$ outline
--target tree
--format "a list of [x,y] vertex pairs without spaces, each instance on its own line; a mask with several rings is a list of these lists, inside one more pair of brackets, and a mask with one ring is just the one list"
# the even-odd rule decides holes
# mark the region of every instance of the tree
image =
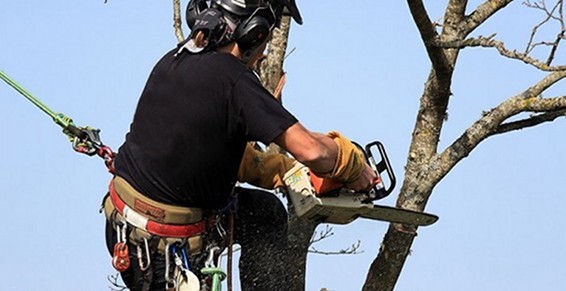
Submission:
[[[545,0],[534,3],[525,2],[527,6],[541,10],[547,15],[545,23],[552,19],[561,23],[560,28],[553,42],[534,43],[532,37],[523,53],[509,50],[504,43],[495,39],[495,35],[488,36],[469,37],[478,27],[513,1],[509,0],[490,0],[484,2],[467,15],[468,1],[462,0],[448,1],[440,33],[435,28],[436,24],[432,22],[422,1],[406,1],[423,40],[432,66],[421,100],[406,166],[405,178],[396,205],[401,208],[423,211],[435,187],[449,172],[456,164],[469,155],[478,144],[489,137],[550,122],[566,114],[566,96],[546,97],[541,96],[545,91],[566,77],[566,67],[552,64],[558,45],[563,38],[565,30],[562,11],[563,3],[558,0],[549,7]],[[475,122],[445,149],[439,149],[438,146],[450,99],[453,74],[459,55],[471,46],[478,46],[497,49],[502,56],[518,60],[547,73],[542,79],[503,101],[496,107],[484,112],[482,117]],[[391,224],[385,237],[379,255],[371,265],[363,290],[393,290],[418,229],[412,226]],[[541,61],[529,55],[534,47],[543,44],[551,47],[546,61]],[[537,27],[534,27],[532,36],[537,33]],[[532,113],[525,117],[521,113]]]
[[[565,37],[565,30],[562,0],[548,1],[524,2],[525,9],[535,10],[543,15],[543,20],[533,28],[525,48],[522,52],[509,48],[493,34],[488,36],[474,35],[480,26],[490,19],[497,20],[497,14],[508,6],[513,0],[487,0],[471,10],[468,0],[448,0],[442,23],[433,22],[422,0],[408,0],[407,4],[421,37],[431,64],[431,68],[421,98],[405,168],[404,180],[396,203],[397,207],[419,211],[424,211],[435,186],[461,161],[465,158],[483,141],[490,137],[551,122],[566,115],[566,96],[542,96],[551,88],[566,77],[566,65],[555,64],[560,43]],[[448,117],[448,110],[452,95],[451,89],[459,56],[473,47],[495,50],[503,57],[518,61],[545,74],[538,82],[525,86],[493,108],[485,110],[481,116],[444,149],[438,147],[443,126]],[[396,284],[417,233],[417,228],[408,225],[390,224],[379,252],[367,274],[364,290],[393,290]],[[305,269],[304,262],[310,239],[317,225],[297,219],[291,212],[290,223],[292,231],[290,236],[295,252],[293,266],[298,266],[293,272],[294,281],[291,290],[303,290]],[[282,66],[287,44],[284,40],[289,32],[289,19],[287,18],[280,37],[276,37],[270,48],[272,58],[262,67],[263,77],[267,87],[272,90],[282,74]],[[555,26],[551,34],[542,32],[542,27]]]

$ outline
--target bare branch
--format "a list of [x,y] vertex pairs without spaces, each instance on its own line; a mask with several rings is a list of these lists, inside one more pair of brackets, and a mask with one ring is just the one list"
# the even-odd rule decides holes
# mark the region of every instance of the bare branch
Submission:
[[438,36],[433,23],[430,19],[426,10],[421,0],[412,1],[408,0],[408,4],[414,21],[420,33],[422,39],[425,45],[430,59],[438,76],[446,76],[450,74],[451,70],[448,60],[447,60],[443,50],[438,47],[431,45]]
[[182,42],[185,38],[183,34],[182,27],[181,11],[180,4],[180,0],[173,0],[174,18],[174,24],[173,24],[175,32],[178,42]]
[[312,245],[330,237],[334,235],[333,228],[328,225],[326,225],[325,229],[320,231],[315,231],[313,235],[309,244],[310,247],[308,251],[310,253],[320,254],[327,255],[333,255],[354,254],[358,254],[364,251],[358,251],[360,244],[359,240],[355,243],[350,246],[350,247],[336,251],[322,251],[317,249]]
[[364,252],[359,250],[361,243],[359,239],[358,241],[350,246],[350,247],[336,251],[323,251],[316,249],[315,248],[311,246],[310,250],[309,248],[309,253],[312,253],[326,255],[346,255],[359,254]]
[[529,118],[502,124],[499,127],[493,134],[500,134],[516,130],[520,130],[525,128],[532,127],[539,125],[546,122],[551,122],[560,117],[566,117],[566,110],[558,110],[540,114],[534,115]]
[[[541,0],[534,3],[527,1],[523,3],[526,7],[542,11],[546,17],[533,27],[530,37],[525,49],[525,54],[528,54],[533,51],[536,47],[543,46],[550,46],[550,51],[545,65],[550,65],[554,59],[557,48],[564,36],[566,28],[564,23],[563,6],[563,0],[558,0],[556,3],[551,9],[547,8],[545,0]],[[553,20],[560,24],[560,29],[554,41],[546,41],[534,42],[535,37],[541,27]]]
[[128,289],[127,287],[119,283],[120,274],[119,273],[115,273],[117,274],[107,276],[107,280],[110,282],[111,286],[109,286],[109,289],[113,291],[124,291]]
[[468,35],[471,31],[475,30],[475,29],[498,11],[506,6],[514,0],[488,0],[480,5],[467,17],[466,26],[466,31],[465,35]]
[[[511,117],[523,112],[539,112],[548,114],[545,118],[551,118],[551,113],[566,110],[566,97],[546,98],[540,97],[543,92],[550,87],[566,77],[566,70],[551,73],[537,83],[520,94],[506,100],[485,114],[471,126],[455,141],[445,150],[441,154],[436,157],[436,162],[431,162],[431,167],[435,169],[434,173],[429,176],[434,181],[438,181],[444,177],[457,162],[464,158],[482,141],[488,137],[502,132],[502,125],[504,121]],[[535,121],[525,121],[523,125],[536,125]],[[509,126],[518,126],[519,123],[511,125],[504,125],[503,130],[512,128]]]
[[469,38],[464,40],[448,41],[443,42],[435,41],[433,45],[443,48],[454,48],[477,47],[481,47],[496,48],[501,55],[513,59],[521,60],[525,63],[533,66],[543,71],[559,71],[566,70],[566,65],[554,66],[548,66],[547,64],[524,53],[520,53],[515,50],[512,51],[506,48],[503,42],[494,39],[495,33],[487,37],[481,36],[474,38]]
[[327,225],[323,231],[315,231],[310,241],[309,245],[319,242],[334,235],[332,228]]

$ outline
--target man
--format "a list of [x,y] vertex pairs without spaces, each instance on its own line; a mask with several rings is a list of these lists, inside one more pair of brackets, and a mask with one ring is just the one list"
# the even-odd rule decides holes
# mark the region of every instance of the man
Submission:
[[282,175],[289,168],[293,161],[281,155],[268,155],[255,151],[247,142],[276,143],[318,175],[332,178],[355,190],[366,190],[372,188],[376,175],[363,160],[363,154],[346,138],[335,131],[326,135],[311,132],[303,126],[266,91],[250,67],[262,54],[272,30],[279,24],[283,11],[288,11],[299,24],[303,21],[293,0],[214,0],[209,8],[205,1],[191,1],[187,15],[192,30],[188,40],[166,54],[153,69],[140,98],[130,130],[115,160],[115,177],[110,185],[110,196],[104,202],[107,219],[107,243],[117,270],[130,290],[161,290],[178,286],[193,273],[203,277],[200,271],[207,254],[214,253],[213,245],[222,248],[226,227],[226,210],[234,209],[234,241],[241,245],[240,278],[243,290],[285,290],[288,285],[286,275],[286,244],[287,213],[279,198],[268,192],[235,187],[237,180],[270,189],[281,185]]

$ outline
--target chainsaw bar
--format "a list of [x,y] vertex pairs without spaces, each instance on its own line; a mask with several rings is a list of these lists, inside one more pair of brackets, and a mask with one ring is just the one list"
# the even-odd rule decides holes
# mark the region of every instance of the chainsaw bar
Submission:
[[[311,213],[311,219],[324,221],[326,223],[333,223],[344,224],[359,217],[364,218],[395,223],[415,225],[416,226],[427,226],[433,224],[438,220],[438,216],[432,214],[391,207],[382,205],[369,205],[366,207],[349,208],[345,207],[324,205],[326,206],[318,208],[316,206]],[[345,221],[342,217],[349,217]],[[337,217],[337,213],[339,213],[340,218]]]
[[313,195],[304,196],[294,201],[294,205],[302,210],[301,216],[314,221],[319,221],[327,223],[346,224],[358,218],[365,218],[375,220],[419,226],[425,226],[433,224],[438,220],[438,216],[432,214],[387,206],[368,203],[359,203],[356,193],[343,193],[338,196],[321,198]]
[[342,188],[339,192],[332,195],[318,196],[314,186],[311,182],[311,177],[308,168],[297,162],[294,167],[287,172],[284,179],[288,196],[292,203],[294,210],[298,217],[304,218],[313,221],[338,224],[347,224],[360,217],[375,220],[419,226],[425,226],[433,224],[438,220],[438,216],[432,214],[381,205],[376,205],[370,202],[364,202],[367,198],[364,193],[358,193]]

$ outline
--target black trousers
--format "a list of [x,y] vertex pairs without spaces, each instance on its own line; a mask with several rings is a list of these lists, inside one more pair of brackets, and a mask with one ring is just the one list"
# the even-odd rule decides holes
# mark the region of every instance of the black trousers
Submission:
[[[286,290],[289,285],[287,275],[288,258],[287,235],[287,212],[280,200],[273,194],[265,191],[242,188],[236,188],[237,200],[234,222],[235,233],[234,237],[235,243],[239,244],[241,248],[239,267],[241,288],[245,291],[252,290],[262,291],[267,290]],[[150,240],[151,264],[149,269],[143,273],[140,269],[136,255],[136,246],[129,241],[131,267],[126,271],[121,273],[121,277],[128,288],[133,291],[142,290],[165,290],[165,257],[157,253],[157,246],[158,240]],[[116,241],[116,233],[112,222],[107,222],[106,229],[106,242],[111,255]],[[193,271],[197,276],[198,272]]]

